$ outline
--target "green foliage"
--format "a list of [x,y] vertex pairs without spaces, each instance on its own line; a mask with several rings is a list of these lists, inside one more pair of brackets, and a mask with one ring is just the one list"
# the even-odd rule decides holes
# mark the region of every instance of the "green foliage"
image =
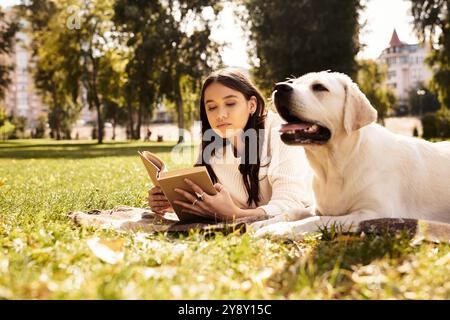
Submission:
[[19,30],[19,24],[16,22],[7,20],[5,17],[5,13],[2,11],[0,6],[0,56],[2,56],[2,59],[0,59],[0,101],[4,96],[4,92],[6,88],[7,88],[11,81],[9,74],[14,69],[14,64],[8,62],[6,58],[12,54],[13,50],[13,43],[16,32]]
[[20,139],[25,138],[25,133],[27,125],[27,118],[24,116],[17,116],[13,114],[8,119],[12,126],[13,126],[13,130],[9,133],[8,139]]
[[367,97],[373,106],[377,109],[379,122],[384,123],[384,119],[387,115],[391,106],[396,105],[396,97],[393,91],[388,87],[384,83],[387,76],[387,71],[385,68],[381,67],[373,60],[361,60],[358,62],[359,68],[356,80],[360,89]]
[[9,139],[11,135],[14,131],[15,130],[15,126],[10,122],[7,120],[5,120],[1,126],[0,124],[0,139],[3,140]]
[[[56,139],[69,138],[72,126],[78,117],[83,103],[86,102],[91,109],[95,109],[97,114],[97,128],[103,133],[104,122],[103,111],[104,105],[123,103],[121,100],[123,80],[123,70],[126,63],[126,57],[123,53],[119,35],[115,30],[111,20],[113,13],[113,2],[109,0],[86,1],[78,0],[62,0],[57,2],[46,0],[33,0],[23,6],[23,14],[31,22],[32,42],[36,64],[34,70],[34,75],[36,86],[44,97],[44,101],[50,106],[49,123]],[[104,139],[101,133],[98,137],[99,144]],[[79,92],[85,92],[82,98]]]
[[5,123],[6,119],[6,113],[5,108],[0,105],[0,126],[1,126]]
[[[410,107],[410,111],[412,115],[422,115],[429,112],[436,112],[440,108],[440,104],[438,99],[436,95],[427,88],[423,83],[419,83],[418,85],[410,89],[408,95],[408,102]],[[417,92],[420,90],[422,90],[424,94],[420,96]]]
[[422,118],[423,134],[423,138],[428,139],[435,138],[439,138],[446,139],[450,138],[450,111],[446,108],[441,108],[438,112],[434,113],[429,113],[425,114]]
[[322,0],[288,1],[280,0],[268,1],[260,0],[242,0],[248,10],[249,17],[242,17],[241,21],[249,21],[246,27],[250,28],[251,38],[254,42],[259,65],[255,71],[257,82],[263,91],[267,93],[271,91],[276,82],[283,81],[288,77],[299,76],[309,72],[328,70],[343,72],[353,77],[358,69],[354,58],[360,49],[358,38],[359,29],[358,16],[362,6],[360,0]]
[[[22,6],[22,14],[30,23],[31,45],[35,62],[32,71],[36,88],[42,97],[44,102],[50,108],[48,118],[53,137],[58,140],[70,136],[70,131],[80,112],[80,104],[78,100],[80,76],[79,52],[76,38],[66,26],[65,19],[61,14],[62,8],[55,2],[47,0],[33,0]],[[59,5],[69,5],[64,2]]]
[[[437,95],[442,107],[450,109],[450,23],[449,4],[448,0],[415,0],[411,2],[415,28],[416,32],[423,41],[428,41],[432,47],[432,51],[430,55],[426,60],[433,71],[433,77],[431,83],[431,88]],[[439,33],[438,44],[433,44],[433,38]]]

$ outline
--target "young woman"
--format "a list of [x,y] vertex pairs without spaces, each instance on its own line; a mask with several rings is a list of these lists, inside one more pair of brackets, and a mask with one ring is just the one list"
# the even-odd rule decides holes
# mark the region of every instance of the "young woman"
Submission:
[[[232,220],[238,218],[253,216],[262,216],[273,217],[295,208],[303,208],[312,202],[312,193],[311,189],[312,173],[302,147],[289,147],[280,141],[278,129],[282,122],[278,114],[266,110],[264,100],[258,90],[245,75],[236,69],[226,68],[213,73],[204,82],[201,93],[200,114],[202,125],[202,139],[199,158],[196,165],[206,165],[218,194],[212,195],[206,193],[191,181],[186,180],[192,190],[174,189],[187,200],[176,202],[188,212],[205,217],[214,217],[220,220]],[[149,206],[153,211],[161,213],[173,210],[159,187],[155,187],[149,190],[148,199]]]

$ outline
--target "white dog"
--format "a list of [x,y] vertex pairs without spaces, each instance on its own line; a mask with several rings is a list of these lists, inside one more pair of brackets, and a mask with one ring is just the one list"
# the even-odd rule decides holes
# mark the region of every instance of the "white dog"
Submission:
[[[420,139],[394,134],[376,123],[377,113],[366,97],[349,77],[339,73],[320,72],[307,74],[299,78],[276,84],[273,96],[274,103],[282,118],[288,122],[280,128],[281,138],[285,144],[303,146],[310,164],[314,172],[313,187],[316,202],[311,217],[296,221],[271,224],[263,221],[252,226],[257,229],[256,236],[271,235],[294,238],[299,238],[308,233],[318,231],[321,227],[335,224],[342,225],[344,230],[354,231],[361,221],[382,218],[408,218],[450,222],[450,142],[431,143]],[[294,212],[293,216],[306,216],[307,212]]]

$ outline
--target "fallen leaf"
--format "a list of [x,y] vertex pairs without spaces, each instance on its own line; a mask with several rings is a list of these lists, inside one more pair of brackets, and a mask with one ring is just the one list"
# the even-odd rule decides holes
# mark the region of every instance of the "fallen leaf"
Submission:
[[110,240],[104,239],[100,239],[99,242],[100,243],[106,246],[112,250],[118,252],[116,251],[121,251],[125,242],[125,239]]
[[120,261],[124,259],[124,254],[121,250],[124,243],[124,239],[114,240],[110,240],[102,239],[95,237],[87,240],[87,244],[91,250],[97,257],[103,261],[111,264],[115,264]]

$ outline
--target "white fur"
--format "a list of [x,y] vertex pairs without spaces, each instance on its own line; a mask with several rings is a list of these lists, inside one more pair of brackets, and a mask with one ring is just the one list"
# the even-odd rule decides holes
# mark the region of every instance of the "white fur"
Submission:
[[[261,222],[252,226],[257,229],[256,236],[268,235],[292,238],[299,238],[308,233],[318,231],[323,225],[340,224],[345,229],[356,229],[360,221],[386,217],[424,219],[450,223],[450,142],[431,143],[420,139],[395,134],[375,123],[376,111],[364,95],[348,76],[337,73],[322,72],[308,74],[295,80],[293,84],[294,96],[289,107],[293,114],[306,120],[317,122],[331,130],[333,137],[324,145],[304,145],[308,160],[314,171],[313,187],[316,205],[309,213],[312,217],[295,221],[286,221],[273,224]],[[311,85],[318,81],[326,86],[330,92],[313,92]],[[291,214],[303,218],[307,213],[303,209]]]

